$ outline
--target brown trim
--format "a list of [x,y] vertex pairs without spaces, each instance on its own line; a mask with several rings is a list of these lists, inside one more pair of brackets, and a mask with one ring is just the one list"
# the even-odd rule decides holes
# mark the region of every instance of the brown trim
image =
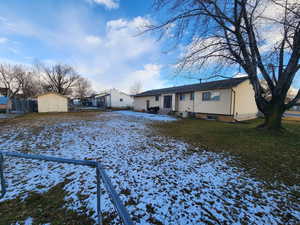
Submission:
[[232,115],[219,114],[203,113],[195,113],[195,117],[199,119],[208,119],[209,116],[214,116],[216,120],[226,122],[235,122],[234,116]]
[[197,112],[192,112],[196,114],[198,114],[196,113],[201,114],[213,115],[220,116],[232,116],[232,114],[225,114],[211,113]]

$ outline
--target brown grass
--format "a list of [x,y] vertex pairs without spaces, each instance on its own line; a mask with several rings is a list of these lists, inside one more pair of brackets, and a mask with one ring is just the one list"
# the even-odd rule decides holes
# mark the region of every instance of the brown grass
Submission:
[[300,183],[300,122],[283,121],[286,131],[282,134],[274,134],[254,128],[263,121],[258,119],[250,121],[246,123],[225,123],[214,121],[210,121],[194,119],[185,119],[176,122],[157,124],[154,126],[161,134],[183,140],[195,146],[208,150],[216,152],[225,152],[235,156],[239,159],[237,163],[247,169],[251,174],[260,178],[266,181],[280,181],[289,185],[298,184]]
[[51,223],[53,225],[59,225],[63,224],[70,225],[83,225],[81,224],[90,225],[95,224],[95,221],[90,218],[93,213],[92,211],[88,210],[84,207],[81,208],[81,213],[76,212],[72,210],[65,208],[65,206],[67,203],[64,198],[66,194],[63,188],[69,181],[67,181],[60,183],[50,189],[48,192],[41,194],[35,192],[31,192],[27,198],[23,200],[18,197],[16,199],[10,200],[0,203],[0,224],[16,224],[16,222],[20,222],[24,221],[29,217],[33,218],[33,225],[38,225],[47,223]]

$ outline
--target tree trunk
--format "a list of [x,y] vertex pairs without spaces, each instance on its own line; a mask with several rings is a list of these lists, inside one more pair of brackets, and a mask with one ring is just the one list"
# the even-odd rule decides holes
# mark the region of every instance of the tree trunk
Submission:
[[274,104],[269,105],[267,110],[264,113],[263,111],[265,120],[263,124],[259,125],[258,128],[263,128],[268,130],[279,131],[282,129],[282,117],[285,110],[283,104]]

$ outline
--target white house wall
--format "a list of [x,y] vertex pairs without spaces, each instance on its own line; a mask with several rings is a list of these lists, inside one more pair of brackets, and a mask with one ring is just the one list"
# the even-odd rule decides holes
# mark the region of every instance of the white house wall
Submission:
[[257,117],[258,109],[255,100],[255,94],[252,85],[251,85],[249,80],[246,80],[234,88],[233,89],[235,92],[235,104],[234,115],[235,119],[240,120],[245,120],[252,119]]
[[161,109],[163,109],[163,102],[164,96],[172,95],[172,110],[180,112],[193,112],[204,113],[223,114],[228,115],[231,113],[230,109],[231,89],[225,89],[223,90],[212,90],[212,92],[220,92],[220,101],[202,101],[202,92],[195,92],[194,96],[194,100],[190,100],[190,93],[185,93],[185,99],[180,101],[179,94],[170,93],[168,94],[164,94],[159,96],[159,101],[155,101],[155,96],[135,97],[134,100],[134,110],[147,110],[147,100],[149,100],[149,106],[154,107],[158,106]]
[[149,101],[149,107],[160,107],[161,109],[162,103],[162,98],[160,95],[158,101],[155,100],[155,96],[148,96],[144,97],[135,97],[134,100],[133,106],[134,110],[140,111],[147,110],[147,101]]
[[211,92],[219,92],[220,94],[220,100],[218,101],[203,101],[202,98],[202,94],[206,91],[201,91],[195,92],[194,99],[194,112],[199,113],[204,113],[219,114],[230,115],[231,113],[230,107],[231,105],[231,89],[219,89],[217,90],[208,90]]
[[[132,107],[133,105],[133,97],[117,90],[118,89],[111,89],[110,92],[110,96],[107,97],[108,103],[110,103],[109,107],[118,108],[123,108]],[[120,100],[122,99],[123,101]]]
[[177,111],[182,112],[194,112],[194,101],[189,99],[191,98],[190,97],[191,93],[184,93],[181,95],[184,95],[184,100],[180,100],[180,94],[178,94],[177,99]]
[[163,111],[163,102],[164,96],[168,95],[172,95],[172,110],[179,112],[190,112],[210,114],[230,115],[234,115],[234,118],[238,120],[245,120],[254,118],[257,116],[258,110],[255,102],[253,89],[249,81],[247,80],[234,87],[235,88],[210,90],[208,91],[213,92],[220,92],[220,100],[216,101],[203,101],[202,96],[204,91],[198,91],[194,92],[194,100],[190,100],[190,93],[184,93],[184,100],[180,100],[180,94],[176,94],[172,93],[160,95],[158,101],[155,100],[155,96],[151,96],[137,97],[134,98],[134,110],[147,110],[147,101],[149,101],[149,106],[154,107],[158,106]]

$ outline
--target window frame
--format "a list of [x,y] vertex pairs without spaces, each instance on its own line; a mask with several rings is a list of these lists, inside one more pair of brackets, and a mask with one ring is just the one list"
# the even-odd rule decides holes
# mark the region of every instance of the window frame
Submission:
[[184,101],[185,99],[185,94],[184,93],[180,93],[179,95],[179,99],[180,101]]
[[190,100],[192,100],[193,101],[195,97],[195,93],[193,92],[191,92],[190,95]]
[[202,101],[210,101],[211,93],[210,91],[205,91],[207,92],[202,92]]

